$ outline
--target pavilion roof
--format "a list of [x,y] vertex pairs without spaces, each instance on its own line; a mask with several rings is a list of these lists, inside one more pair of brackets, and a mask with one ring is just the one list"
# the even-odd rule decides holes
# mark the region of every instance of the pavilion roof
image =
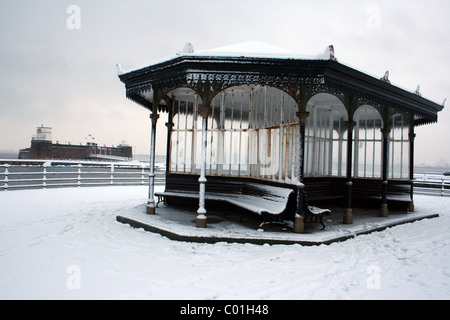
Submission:
[[183,49],[174,55],[135,69],[124,71],[118,64],[120,80],[125,83],[127,91],[127,97],[147,108],[151,109],[152,102],[149,95],[144,95],[140,93],[151,91],[152,85],[166,85],[171,82],[181,82],[195,80],[196,75],[208,80],[217,79],[218,74],[240,75],[241,81],[236,81],[236,85],[248,83],[277,84],[281,82],[312,85],[325,85],[334,90],[351,92],[358,96],[390,107],[409,112],[414,115],[416,125],[437,122],[437,112],[442,110],[443,106],[426,99],[419,94],[408,91],[391,84],[387,78],[379,79],[338,62],[334,54],[334,46],[329,46],[322,53],[315,55],[303,55],[281,47],[258,41],[249,41],[207,50],[196,50],[191,43],[187,43]]

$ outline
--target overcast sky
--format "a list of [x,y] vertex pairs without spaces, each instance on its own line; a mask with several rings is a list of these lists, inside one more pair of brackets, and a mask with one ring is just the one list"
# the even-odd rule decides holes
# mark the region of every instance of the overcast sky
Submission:
[[[243,0],[196,0],[112,1],[0,0],[0,150],[18,150],[29,146],[32,135],[41,124],[53,127],[53,141],[80,144],[90,133],[99,144],[116,145],[125,140],[134,147],[134,153],[149,153],[150,122],[147,110],[125,98],[124,86],[117,77],[116,63],[120,63],[124,69],[131,69],[174,54],[183,48],[186,42],[191,42],[196,49],[205,50],[245,41],[254,40],[266,42],[304,54],[319,54],[331,43],[340,62],[379,78],[389,69],[391,83],[412,92],[420,85],[422,96],[439,104],[450,95],[450,18],[450,0],[375,1]],[[438,123],[416,128],[416,163],[434,164],[450,162],[450,113],[448,105],[439,115]],[[166,143],[162,137],[158,150],[164,153]],[[164,123],[160,120],[159,133],[165,131]],[[72,11],[71,4],[79,8],[79,12]]]

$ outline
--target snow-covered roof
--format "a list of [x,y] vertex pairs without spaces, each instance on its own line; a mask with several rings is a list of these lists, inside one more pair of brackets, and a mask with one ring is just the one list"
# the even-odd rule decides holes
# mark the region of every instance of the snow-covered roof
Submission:
[[182,51],[178,52],[177,55],[185,55],[183,54],[202,56],[236,57],[245,57],[268,58],[306,59],[327,60],[330,58],[330,46],[323,53],[316,55],[305,55],[289,49],[264,42],[253,40],[251,41],[242,42],[207,50],[195,50],[191,43],[187,43]]
[[437,122],[437,113],[444,107],[422,97],[417,89],[415,93],[391,84],[388,78],[388,72],[381,78],[373,76],[337,61],[333,45],[329,45],[323,52],[316,55],[306,55],[272,44],[253,40],[229,45],[207,50],[198,50],[190,43],[186,43],[183,49],[168,57],[131,70],[124,70],[118,65],[119,79],[126,84],[127,96],[146,108],[150,108],[152,104],[151,89],[153,85],[180,87],[191,82],[204,81],[216,81],[235,85],[248,83],[273,85],[276,81],[281,82],[300,85],[304,83],[319,85],[327,84],[328,88],[336,88],[353,94],[357,93],[361,97],[369,97],[373,102],[385,105],[400,110],[407,111],[417,116],[415,125]]
[[235,57],[258,58],[289,59],[322,60],[336,60],[334,53],[334,49],[332,45],[328,46],[322,53],[315,55],[307,55],[279,46],[259,41],[253,40],[233,44],[206,50],[197,50],[190,42],[186,43],[183,49],[179,51],[174,55],[169,56],[160,60],[154,61],[146,65],[130,70],[123,70],[120,65],[117,65],[119,75],[157,64],[172,60],[181,56],[198,57]]

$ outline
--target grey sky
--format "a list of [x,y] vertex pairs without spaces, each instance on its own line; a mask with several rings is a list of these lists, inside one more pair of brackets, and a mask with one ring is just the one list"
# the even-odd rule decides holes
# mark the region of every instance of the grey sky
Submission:
[[[389,70],[391,83],[413,92],[420,83],[422,96],[440,104],[450,95],[449,61],[450,43],[450,0],[374,1],[229,0],[151,1],[48,1],[0,0],[0,59],[1,63],[0,84],[0,149],[18,149],[28,147],[36,127],[42,124],[53,128],[53,139],[62,142],[81,143],[90,133],[99,144],[116,145],[125,140],[139,153],[149,153],[149,121],[147,110],[126,99],[124,86],[118,79],[115,64],[120,63],[124,69],[131,69],[171,55],[182,49],[186,42],[191,42],[196,49],[208,49],[251,40],[263,41],[305,54],[319,54],[330,44],[334,45],[336,56],[340,62],[377,77]],[[450,112],[447,106],[439,115],[439,123],[416,128],[416,163],[435,164],[439,162],[450,162],[449,139]],[[71,4],[80,7],[80,29],[69,29],[66,22],[72,16],[66,10]],[[159,152],[165,152],[164,137],[160,138]],[[166,131],[162,120],[158,129],[161,134]]]

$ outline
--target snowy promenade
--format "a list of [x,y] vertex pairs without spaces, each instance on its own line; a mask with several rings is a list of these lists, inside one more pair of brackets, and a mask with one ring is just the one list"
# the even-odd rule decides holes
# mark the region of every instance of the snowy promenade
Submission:
[[440,214],[439,218],[427,219],[356,237],[343,242],[317,246],[230,244],[226,243],[208,244],[172,241],[160,235],[129,227],[116,221],[117,215],[133,212],[144,212],[148,188],[144,186],[75,188],[0,192],[0,299],[295,299],[450,299],[450,211],[450,198],[416,195],[415,200],[416,209]]

